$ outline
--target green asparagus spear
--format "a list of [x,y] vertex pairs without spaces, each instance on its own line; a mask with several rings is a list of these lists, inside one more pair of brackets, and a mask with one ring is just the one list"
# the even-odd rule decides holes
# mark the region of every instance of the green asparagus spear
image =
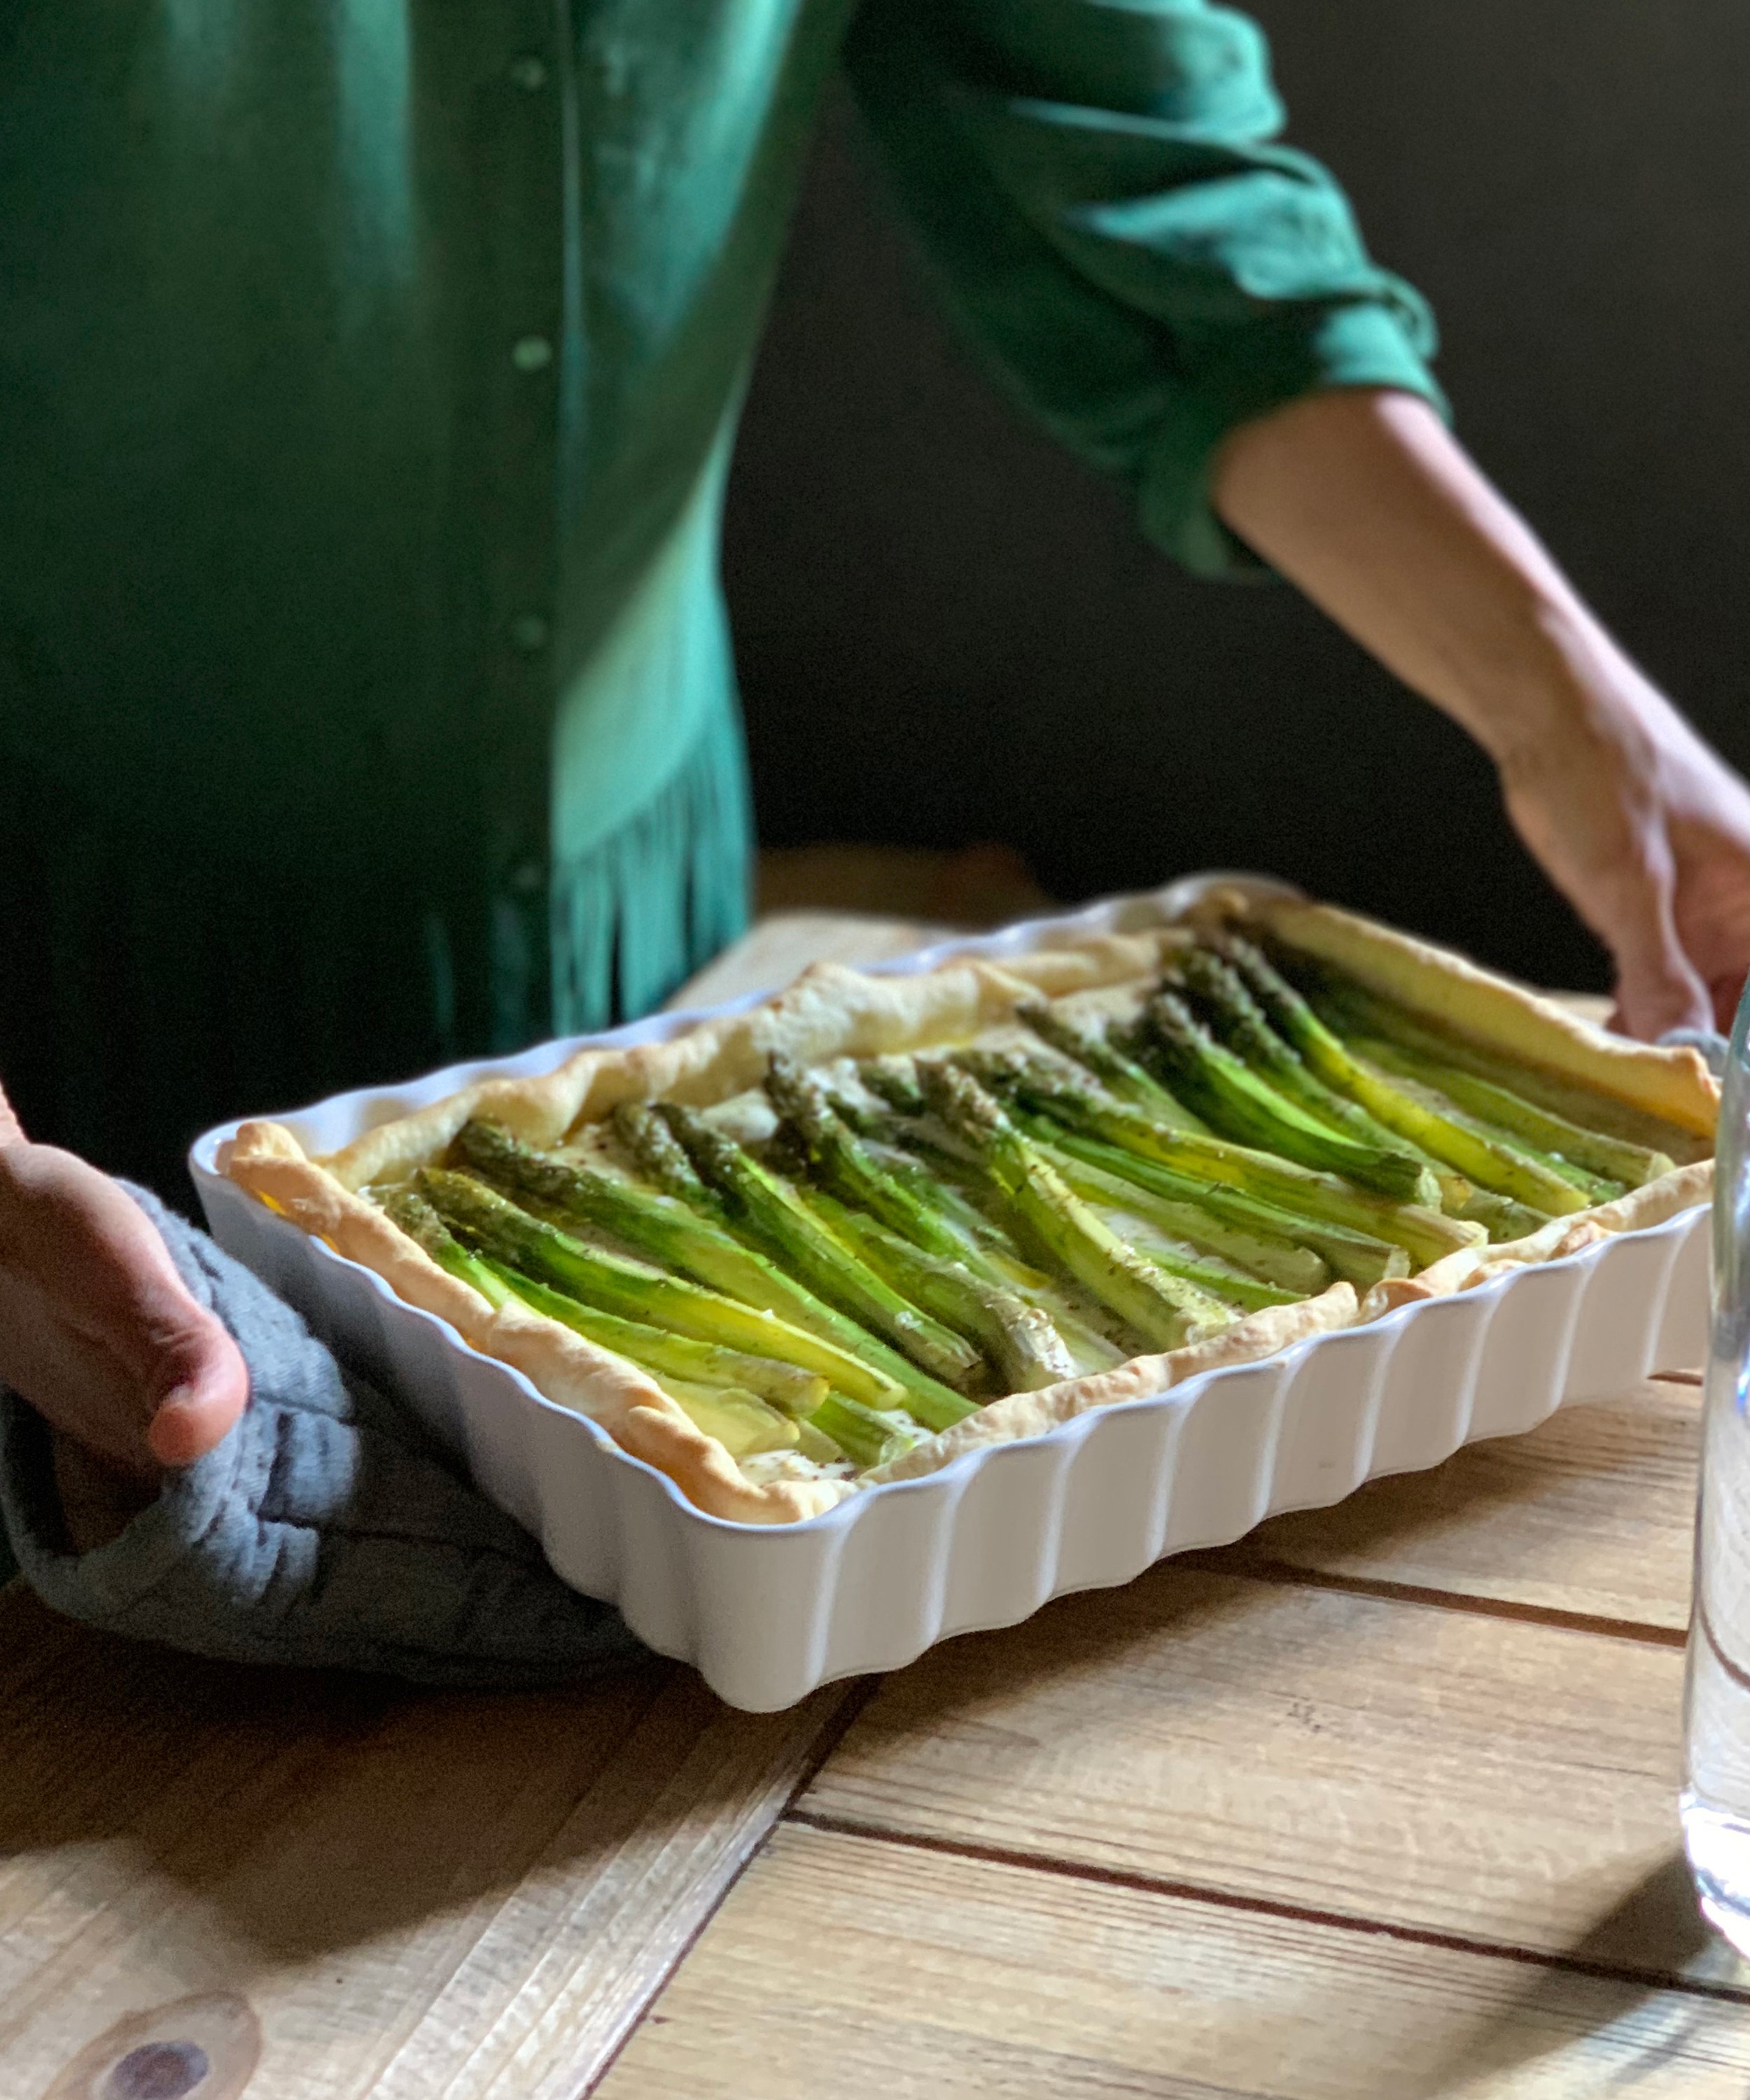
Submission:
[[1147,1020],[1155,1048],[1180,1087],[1224,1136],[1324,1172],[1339,1174],[1353,1183],[1398,1200],[1438,1207],[1442,1194],[1431,1171],[1400,1150],[1384,1150],[1338,1132],[1272,1088],[1261,1075],[1205,1031],[1176,995],[1163,990],[1147,1006]]
[[1304,1294],[1283,1290],[1197,1254],[1193,1247],[1162,1238],[1134,1214],[1095,1206],[1096,1215],[1135,1252],[1166,1273],[1244,1312],[1302,1302]]
[[1301,1302],[1305,1294],[1284,1290],[1198,1256],[1193,1249],[1160,1239],[1140,1220],[1126,1213],[1113,1212],[1095,1206],[1098,1216],[1138,1254],[1166,1273],[1242,1312]]
[[[812,1418],[831,1396],[826,1379],[773,1359],[755,1357],[600,1312],[508,1268],[498,1273],[516,1299],[645,1369],[703,1431],[715,1436],[737,1458],[777,1449],[801,1448],[806,1455],[829,1461],[844,1455],[840,1446]],[[839,1402],[870,1420],[896,1424],[901,1418],[879,1415],[840,1396]],[[922,1432],[894,1427],[892,1432],[902,1449]]]
[[[747,1306],[767,1312],[860,1359],[879,1380],[910,1388],[922,1376],[909,1360],[798,1282],[758,1248],[749,1246],[688,1204],[637,1185],[531,1152],[497,1127],[478,1121],[465,1127],[458,1142],[502,1185],[532,1198],[559,1218],[606,1231],[664,1268],[677,1271]],[[834,1382],[877,1406],[886,1403],[837,1378]]]
[[938,1211],[920,1197],[915,1187],[886,1170],[831,1106],[822,1084],[790,1059],[773,1056],[765,1087],[777,1111],[795,1128],[811,1167],[827,1186],[845,1202],[860,1207],[924,1251],[950,1262],[961,1261],[966,1249],[961,1235],[950,1229]]
[[1243,939],[1231,936],[1223,941],[1221,952],[1234,965],[1276,1027],[1291,1041],[1308,1064],[1331,1086],[1358,1101],[1378,1119],[1483,1186],[1554,1215],[1569,1214],[1588,1207],[1586,1197],[1555,1174],[1415,1099],[1383,1074],[1356,1059],[1257,948]]
[[[1013,1086],[1026,1104],[1077,1132],[1170,1168],[1194,1185],[1223,1187],[1267,1202],[1298,1218],[1316,1220],[1403,1246],[1419,1268],[1487,1238],[1483,1228],[1419,1206],[1394,1203],[1344,1180],[1229,1141],[1163,1130],[1133,1109],[1074,1087],[1038,1061],[985,1058],[979,1064],[1002,1084]],[[1293,1235],[1307,1244],[1316,1244],[1298,1229]]]
[[1549,1215],[1514,1199],[1486,1190],[1474,1190],[1467,1200],[1448,1214],[1483,1224],[1491,1242],[1497,1244],[1525,1237],[1549,1222]]
[[1329,967],[1284,948],[1284,960],[1312,1006],[1339,1035],[1380,1037],[1440,1064],[1449,1065],[1505,1092],[1526,1108],[1545,1112],[1582,1133],[1586,1144],[1570,1155],[1579,1166],[1632,1187],[1655,1161],[1668,1158],[1679,1167],[1708,1155],[1708,1140],[1562,1070],[1487,1048],[1442,1023],[1399,1005]]
[[[1016,1295],[1046,1314],[1068,1349],[1078,1374],[1087,1374],[1117,1366],[1125,1356],[1065,1295],[1060,1282],[1025,1260],[1008,1233],[974,1202],[963,1185],[970,1171],[965,1159],[942,1151],[920,1123],[885,1107],[878,1114],[870,1110],[862,1118],[871,1157],[932,1210],[962,1245],[956,1259],[980,1280]],[[910,1083],[910,1065],[895,1058],[889,1063],[903,1066],[907,1083],[905,1096],[923,1112],[922,1093]]]
[[[1244,1312],[1302,1301],[1309,1292],[1279,1287],[1219,1257],[1208,1254],[1174,1234],[1162,1233],[1147,1215],[1153,1201],[1142,1189],[1127,1190],[1126,1199],[1089,1196],[1077,1182],[1085,1177],[1083,1171],[1064,1171],[1065,1164],[1074,1169],[1077,1162],[1052,1157],[1050,1145],[1041,1143],[1038,1149],[1073,1193],[1081,1198],[1104,1225],[1135,1252],[1168,1274]],[[1017,1119],[1026,1135],[1026,1118]]]
[[829,1105],[843,1122],[858,1136],[866,1139],[879,1137],[892,1120],[893,1112],[887,1104],[871,1096],[868,1088],[860,1084],[853,1089],[822,1073],[815,1073]]
[[884,1221],[894,1234],[948,1269],[906,1260],[906,1248],[866,1244],[857,1235],[855,1210],[840,1211],[839,1238],[855,1239],[859,1253],[900,1291],[946,1324],[980,1343],[1012,1390],[1030,1390],[1076,1373],[1080,1367],[1068,1345],[1073,1329],[1082,1362],[1104,1359],[1098,1341],[1050,1292],[1047,1279],[1027,1273],[1004,1255],[1000,1234],[958,1192],[928,1172],[915,1158],[885,1157],[835,1120],[830,1105],[804,1074],[775,1059],[769,1091],[803,1136],[811,1158],[840,1196]]
[[721,1223],[728,1214],[721,1199],[700,1178],[666,1122],[647,1102],[623,1103],[614,1110],[611,1120],[615,1132],[645,1176],[659,1190],[706,1217]]
[[[933,1429],[946,1427],[974,1410],[949,1388],[972,1384],[983,1368],[976,1348],[904,1299],[816,1220],[787,1182],[760,1165],[746,1149],[690,1110],[666,1104],[663,1112],[694,1165],[730,1202],[740,1220],[826,1296],[881,1332],[917,1365],[922,1379],[909,1383],[907,1405]],[[944,1418],[932,1421],[927,1407]]]
[[1494,1242],[1523,1237],[1548,1220],[1546,1214],[1492,1191],[1478,1190],[1452,1169],[1385,1127],[1358,1104],[1332,1091],[1309,1071],[1298,1054],[1276,1032],[1233,968],[1209,948],[1197,947],[1180,960],[1179,980],[1234,1051],[1302,1106],[1363,1141],[1399,1146],[1433,1167],[1440,1182],[1441,1207],[1449,1215],[1483,1224]]
[[[442,1266],[470,1284],[495,1305],[520,1304],[557,1321],[647,1370],[699,1427],[720,1440],[735,1458],[796,1446],[804,1440],[795,1418],[814,1413],[830,1394],[826,1379],[773,1359],[756,1357],[600,1312],[513,1269],[469,1252],[449,1232],[434,1207],[411,1188],[393,1194],[384,1207]],[[882,1419],[871,1410],[859,1410],[871,1420]]]
[[913,1179],[917,1190],[941,1210],[946,1223],[965,1236],[966,1251],[959,1259],[981,1281],[990,1282],[1044,1312],[1064,1343],[1080,1376],[1117,1367],[1127,1354],[1091,1313],[1087,1299],[1060,1273],[1042,1270],[1030,1251],[1025,1253],[995,1211],[1001,1200],[963,1153],[943,1149],[928,1124],[889,1116],[879,1143],[882,1158],[893,1170]]
[[454,1141],[454,1152],[466,1166],[521,1200],[536,1204],[562,1221],[604,1233],[663,1266],[681,1269],[734,1296],[763,1284],[738,1242],[692,1203],[618,1175],[540,1152],[522,1143],[501,1124],[474,1118],[465,1124]]
[[1006,1392],[1036,1390],[1077,1374],[1077,1365],[1047,1312],[1011,1291],[975,1276],[961,1261],[930,1255],[875,1219],[837,1201],[825,1191],[810,1190],[807,1198],[832,1229],[897,1288],[935,1317],[977,1342],[998,1367]]
[[[1260,1238],[1276,1237],[1295,1242],[1298,1251],[1326,1265],[1330,1273],[1364,1290],[1382,1279],[1409,1273],[1411,1257],[1398,1242],[1325,1220],[1296,1214],[1230,1186],[1197,1181],[1132,1152],[1065,1127],[1051,1125],[1050,1150],[1054,1157],[1060,1151],[1086,1170],[1100,1170],[1113,1180],[1133,1183],[1143,1191],[1176,1203],[1191,1203]],[[1473,1230],[1472,1238],[1481,1239],[1481,1230]]]
[[761,1311],[634,1260],[594,1247],[530,1215],[472,1176],[439,1169],[423,1169],[416,1179],[417,1191],[430,1202],[449,1229],[474,1251],[625,1319],[656,1326],[756,1356],[770,1357],[821,1374],[835,1387],[867,1404],[889,1410],[911,1405],[909,1392],[860,1357]]
[[1327,1088],[1309,1070],[1298,1054],[1271,1027],[1263,1011],[1232,968],[1211,950],[1201,945],[1179,957],[1167,982],[1181,989],[1231,1050],[1266,1078],[1274,1088],[1324,1121],[1363,1141],[1390,1148],[1396,1138],[1358,1105]]
[[859,1066],[859,1074],[865,1087],[901,1115],[914,1118],[923,1115],[926,1105],[912,1060],[904,1057],[890,1055],[868,1059]]
[[906,1149],[899,1134],[888,1127],[879,1138],[869,1140],[872,1157],[910,1189],[916,1198],[936,1212],[942,1226],[961,1242],[962,1251],[955,1257],[995,1282],[1009,1281],[1009,1259],[1016,1250],[1000,1227],[979,1209],[954,1176],[965,1171],[965,1162],[930,1153],[926,1146]]
[[1179,959],[1177,978],[1232,1051],[1263,1077],[1274,1088],[1324,1122],[1364,1144],[1406,1152],[1434,1170],[1440,1186],[1440,1207],[1453,1215],[1466,1216],[1476,1193],[1467,1180],[1445,1163],[1417,1148],[1372,1117],[1360,1105],[1335,1092],[1310,1071],[1297,1052],[1276,1033],[1236,971],[1212,950],[1199,946]]
[[[1058,1282],[1025,1259],[1016,1241],[986,1211],[980,1211],[960,1184],[969,1171],[965,1158],[930,1151],[938,1171],[923,1171],[924,1180],[944,1204],[950,1223],[959,1227],[964,1219],[972,1250],[960,1259],[977,1274],[1043,1307],[1068,1338],[1065,1318],[1073,1318]],[[1234,1268],[1302,1296],[1329,1280],[1318,1258],[1286,1239],[1266,1240],[1227,1224],[1210,1213],[1193,1207],[1160,1205],[1153,1222],[1162,1234],[1214,1260],[1220,1268]],[[1078,1194],[1098,1207],[1113,1200],[1113,1187],[1089,1190],[1076,1185],[1067,1169],[1077,1163],[1051,1149],[1061,1128],[1047,1119],[1012,1109],[1015,1119]],[[1138,1193],[1132,1185],[1117,1189],[1121,1198]]]
[[[1448,1094],[1416,1073],[1400,1070],[1391,1044],[1365,1045],[1357,1043],[1349,1046],[1360,1063],[1390,1074],[1409,1098],[1425,1105],[1458,1126],[1474,1132],[1560,1178],[1580,1192],[1588,1204],[1612,1201],[1624,1192],[1622,1182],[1593,1174],[1567,1160],[1464,1110]],[[1376,1047],[1385,1054],[1377,1060],[1369,1052]]]
[[872,1161],[904,1185],[917,1201],[937,1213],[940,1224],[959,1241],[962,1251],[954,1256],[995,1281],[1007,1280],[996,1266],[985,1267],[986,1255],[1006,1256],[1013,1251],[1004,1233],[970,1198],[962,1186],[967,1164],[932,1141],[924,1124],[885,1109],[879,1116],[868,1115],[860,1132]]
[[919,1074],[932,1109],[970,1149],[1025,1226],[1078,1282],[1155,1348],[1170,1350],[1232,1324],[1231,1309],[1135,1255],[1069,1188],[994,1099],[967,1073],[948,1062],[921,1065]]
[[700,1385],[736,1388],[754,1394],[796,1419],[810,1415],[825,1398],[829,1383],[824,1375],[775,1358],[760,1357],[588,1306],[503,1264],[487,1259],[485,1264],[522,1302],[606,1348],[638,1363],[662,1379],[672,1376]]
[[463,1246],[450,1231],[433,1206],[412,1187],[405,1186],[393,1192],[383,1204],[384,1213],[447,1273],[470,1286],[496,1311],[514,1295],[508,1284],[488,1264]]
[[1439,1181],[1441,1207],[1449,1215],[1483,1224],[1492,1241],[1508,1241],[1537,1229],[1548,1215],[1494,1192],[1476,1189],[1453,1169],[1381,1124],[1361,1106],[1325,1086],[1274,1029],[1234,969],[1211,949],[1199,946],[1179,960],[1179,980],[1233,1051],[1305,1109],[1363,1141],[1398,1146],[1432,1168]]
[[920,1440],[921,1432],[909,1424],[897,1422],[894,1417],[866,1407],[841,1394],[831,1392],[809,1420],[809,1426],[827,1436],[857,1467],[866,1470],[891,1461]]
[[1296,1298],[1313,1295],[1329,1283],[1334,1272],[1320,1254],[1279,1233],[1236,1224],[1197,1202],[1165,1197],[1065,1149],[1069,1134],[1046,1122],[1034,1128],[1022,1119],[1050,1161],[1078,1195],[1097,1207],[1126,1210],[1170,1238],[1184,1242]]
[[1355,1041],[1351,1047],[1377,1065],[1434,1088],[1461,1110],[1545,1154],[1558,1171],[1567,1170],[1590,1176],[1592,1184],[1617,1192],[1643,1185],[1673,1171],[1673,1161],[1665,1154],[1589,1131],[1567,1118],[1532,1104],[1506,1088],[1448,1063],[1443,1063],[1378,1038]]
[[830,1389],[825,1378],[774,1359],[756,1357],[600,1312],[516,1272],[469,1254],[448,1233],[431,1207],[409,1189],[390,1200],[422,1214],[421,1242],[436,1254],[435,1234],[448,1244],[437,1257],[499,1302],[518,1302],[562,1323],[646,1370],[701,1430],[716,1437],[736,1458],[798,1446],[819,1460],[854,1455],[816,1418],[827,1410],[833,1421],[849,1425],[858,1447],[879,1454],[862,1462],[873,1464],[912,1445],[923,1433],[906,1416],[879,1413]]
[[664,1375],[659,1383],[699,1429],[719,1440],[735,1459],[797,1447],[802,1442],[802,1426],[751,1392]]
[[1170,1127],[1206,1132],[1208,1126],[1135,1059],[1127,1056],[1103,1032],[1089,1021],[1074,1019],[1043,999],[1017,1005],[1015,1016],[1056,1050],[1083,1067],[1116,1097],[1131,1103]]

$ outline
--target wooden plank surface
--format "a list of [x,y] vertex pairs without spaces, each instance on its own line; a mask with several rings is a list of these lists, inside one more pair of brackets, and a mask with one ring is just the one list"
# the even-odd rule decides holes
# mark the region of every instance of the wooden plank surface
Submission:
[[1225,1555],[1229,1564],[1261,1562],[1664,1629],[1677,1639],[1687,1625],[1699,1428],[1700,1389],[1691,1383],[1662,1379],[1642,1383],[1619,1397],[1563,1410],[1532,1433],[1471,1445],[1437,1469],[1375,1481],[1336,1507],[1275,1519]]
[[1677,1974],[1704,1947],[1691,1904],[1672,1914],[1664,1895],[1676,1848],[1682,1653],[1673,1646],[1461,1610],[1252,1580],[1168,1563],[1125,1588],[1061,1599],[1020,1627],[946,1643],[881,1685],[803,1798],[801,1811],[834,1823],[1132,1874],[1245,1899]]
[[1739,2100],[1750,2081],[1750,2007],[1719,1999],[1200,1903],[1003,1864],[950,1857],[862,1838],[783,1828],[748,1872],[600,2089],[600,2100],[884,2100],[894,2095],[1002,2096],[1002,2100]]
[[536,1696],[421,1695],[375,1681],[203,1664],[58,1621],[16,1586],[0,1596],[0,2093],[35,2097],[84,2046],[127,2017],[198,1996],[259,2027],[262,2054],[249,2100],[350,2100],[359,2095],[572,2100],[614,2047],[782,1807],[844,1693],[833,1689],[784,1715],[743,1716],[725,1709],[690,1673],[657,1662],[579,1690]]
[[[846,1695],[831,1689],[789,1714],[743,1717],[723,1708],[690,1673],[660,1663],[575,1692],[501,1698],[425,1695],[337,1676],[233,1670],[100,1636],[52,1617],[17,1585],[0,1592],[0,2094],[38,2095],[105,2032],[140,2033],[154,2009],[186,2004],[182,2019],[253,2033],[262,2050],[249,2100],[377,2096],[574,2096],[593,2078],[782,1806]],[[782,982],[818,956],[875,960],[939,937],[934,926],[791,913],[719,960],[716,979],[689,992],[694,1003]]]
[[[687,1673],[661,1664],[564,1695],[501,1698],[420,1695],[365,1681],[205,1665],[55,1622],[17,1589],[0,1595],[0,2094],[90,2092],[89,2045],[165,2014],[256,2036],[248,2100],[574,2099],[655,2001],[602,2089],[607,2094],[858,2100],[864,2093],[1338,2096],[1742,2093],[1750,2076],[1737,1970],[1702,1930],[1674,1851],[1676,1698],[1695,1395],[1659,1384],[1263,1533],[1241,1548],[1260,1573],[1169,1565],[1122,1590],[1065,1601],[1013,1632],[952,1643],[888,1682],[743,1882],[736,1879],[859,1695],[834,1688],[787,1716],[730,1714]],[[935,924],[796,911],[769,920],[677,999],[697,1005],[783,984],[814,959],[877,961],[942,938]],[[1489,1954],[1495,1945],[1567,1957],[1648,1985]],[[1638,1639],[1538,1620],[1539,1612],[1633,1623]],[[1656,1986],[1708,1977],[1717,1996]]]

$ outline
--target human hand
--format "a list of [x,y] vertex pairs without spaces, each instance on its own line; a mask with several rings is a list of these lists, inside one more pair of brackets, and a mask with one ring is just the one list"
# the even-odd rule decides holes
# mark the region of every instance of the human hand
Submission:
[[1582,602],[1543,547],[1422,400],[1382,389],[1312,394],[1241,426],[1228,439],[1212,470],[1212,497],[1228,523],[1410,686],[1457,721],[1496,761],[1510,818],[1548,876],[1611,951],[1617,972],[1617,1026],[1646,1039],[1677,1027],[1729,1027],[1750,960],[1750,791],[1638,671]]
[[1621,660],[1599,667],[1542,735],[1501,755],[1502,796],[1514,827],[1555,885],[1611,951],[1616,970],[1616,1028],[1648,1041],[1675,1027],[1730,1029],[1750,964],[1750,789],[1655,690]]
[[61,1433],[101,1460],[137,1479],[151,1480],[161,1467],[186,1466],[215,1447],[237,1422],[249,1395],[245,1361],[227,1329],[188,1292],[156,1229],[121,1186],[71,1154],[28,1140],[0,1090],[0,1377]]

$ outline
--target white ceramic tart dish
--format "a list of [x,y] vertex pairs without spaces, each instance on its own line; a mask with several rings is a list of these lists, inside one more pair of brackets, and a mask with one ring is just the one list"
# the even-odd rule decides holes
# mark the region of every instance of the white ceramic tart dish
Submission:
[[[581,1591],[612,1601],[651,1648],[693,1663],[730,1704],[761,1711],[791,1705],[824,1680],[900,1665],[950,1634],[1016,1622],[1059,1593],[1122,1583],[1166,1554],[1230,1542],[1275,1512],[1334,1503],[1372,1476],[1434,1466],[1470,1440],[1528,1430],[1563,1404],[1703,1357],[1715,1087],[1696,1052],[1630,1044],[1455,956],[1256,879],[1204,876],[857,972],[823,965],[779,994],[707,1014],[677,1014],[207,1133],[191,1162],[213,1232],[364,1372],[397,1392],[457,1454],[483,1491],[538,1535],[554,1571]],[[1198,926],[1237,921],[1451,1035],[1619,1103],[1629,1125],[1673,1131],[1672,1171],[1503,1244],[1478,1242],[1369,1289],[1338,1281],[1301,1300],[1246,1312],[1211,1337],[997,1400],[875,1470],[734,1459],[643,1370],[515,1302],[497,1308],[429,1257],[369,1197],[442,1159],[470,1116],[487,1116],[535,1146],[571,1146],[621,1103],[659,1099],[721,1112],[760,1086],[775,1051],[804,1065],[1002,1040],[1018,1003],[1042,995],[1115,1012],[1150,986]]]

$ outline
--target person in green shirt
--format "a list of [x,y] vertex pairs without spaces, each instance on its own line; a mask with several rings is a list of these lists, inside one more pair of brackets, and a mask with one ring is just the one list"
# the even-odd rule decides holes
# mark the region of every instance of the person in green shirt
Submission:
[[0,1374],[69,1436],[148,1480],[212,1448],[245,1405],[246,1369],[100,1168],[170,1186],[187,1136],[209,1122],[601,1025],[654,1005],[744,924],[749,814],[717,544],[735,421],[822,88],[842,65],[952,311],[1001,386],[1066,444],[1128,488],[1141,529],[1170,556],[1209,576],[1274,568],[1489,751],[1523,837],[1616,958],[1621,1025],[1645,1036],[1725,1015],[1750,963],[1750,794],[1629,663],[1448,432],[1422,299],[1372,261],[1333,179],[1289,147],[1256,28],[1207,0],[535,0],[434,8],[405,0],[15,0],[0,67],[0,1070],[22,1116],[0,1125]]

